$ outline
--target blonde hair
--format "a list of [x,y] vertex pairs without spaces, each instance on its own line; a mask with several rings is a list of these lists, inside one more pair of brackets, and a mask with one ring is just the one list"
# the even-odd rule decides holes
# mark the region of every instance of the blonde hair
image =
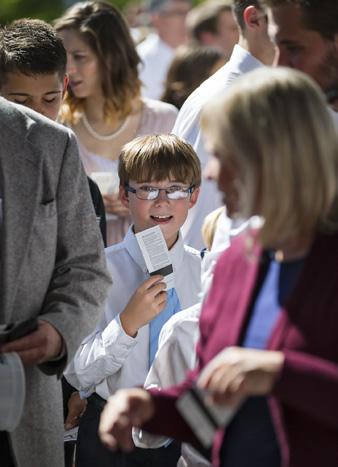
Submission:
[[206,248],[210,251],[212,246],[219,218],[225,211],[225,207],[221,206],[210,213],[205,217],[202,227],[201,231],[202,235],[202,238]]
[[162,181],[168,178],[171,178],[179,182],[188,184],[198,188],[201,183],[201,169],[200,162],[192,146],[174,135],[162,134],[164,135],[152,135],[139,137],[123,146],[119,161],[119,165],[118,170],[121,186],[125,186],[131,180],[138,182]]
[[310,78],[299,72],[284,68],[264,68],[250,73],[241,78],[222,96],[208,105],[202,115],[202,125],[215,153],[221,160],[221,164],[226,164],[229,159],[235,162],[239,170],[239,194],[240,214],[246,218],[258,213],[266,220],[259,235],[264,246],[271,247],[277,240],[282,242],[305,238],[318,228],[332,226],[332,220],[337,228],[338,218],[336,208],[337,201],[338,159],[337,135],[322,92]]

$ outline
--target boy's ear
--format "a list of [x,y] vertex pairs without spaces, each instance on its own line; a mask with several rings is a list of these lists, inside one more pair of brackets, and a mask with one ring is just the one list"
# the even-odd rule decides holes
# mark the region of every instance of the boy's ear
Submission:
[[65,75],[63,81],[63,85],[62,96],[63,98],[67,90],[69,82],[69,78],[68,75]]
[[120,186],[119,189],[119,198],[121,202],[124,207],[129,208],[129,199],[128,194],[123,186]]
[[193,207],[196,203],[197,202],[200,191],[200,189],[198,186],[193,192],[190,197],[189,208],[189,209]]

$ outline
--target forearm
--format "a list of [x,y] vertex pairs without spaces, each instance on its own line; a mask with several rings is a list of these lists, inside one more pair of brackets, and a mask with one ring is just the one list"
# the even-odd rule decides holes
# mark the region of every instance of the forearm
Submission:
[[90,335],[83,341],[74,358],[73,367],[74,372],[79,385],[78,389],[85,390],[98,384],[103,380],[119,371],[137,342],[136,340],[125,334],[119,322],[118,316],[106,326],[103,331],[98,330]]
[[192,384],[192,378],[189,378],[182,384],[166,390],[162,390],[152,389],[148,390],[152,396],[155,410],[154,416],[144,425],[142,426],[142,430],[155,434],[164,436],[195,445],[199,445],[199,443],[193,432],[181,416],[176,407],[176,403],[178,399]]

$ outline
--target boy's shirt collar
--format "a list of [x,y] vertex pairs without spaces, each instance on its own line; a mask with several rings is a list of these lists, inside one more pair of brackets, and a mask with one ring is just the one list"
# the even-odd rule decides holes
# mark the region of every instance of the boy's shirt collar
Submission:
[[[147,273],[147,268],[140,248],[137,241],[131,225],[128,230],[123,241],[127,250],[134,261],[135,261],[145,274]],[[184,255],[183,256],[184,245],[182,236],[179,230],[179,235],[177,241],[169,251],[169,256],[170,256],[174,271],[180,267],[182,263]]]

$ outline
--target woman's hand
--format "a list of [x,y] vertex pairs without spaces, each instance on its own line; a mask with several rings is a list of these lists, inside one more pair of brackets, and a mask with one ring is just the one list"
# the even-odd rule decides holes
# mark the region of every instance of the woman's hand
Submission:
[[213,403],[235,407],[239,405],[242,400],[249,396],[258,395],[266,395],[270,393],[284,362],[284,356],[282,352],[272,351],[266,351],[237,347],[229,347],[215,357],[205,368],[202,372],[197,385],[206,390]]
[[119,199],[119,193],[115,193],[117,194],[103,195],[103,199],[105,207],[106,213],[115,215],[119,217],[128,217],[130,213],[129,214],[129,209],[122,205],[121,201]]
[[120,390],[110,397],[102,413],[99,428],[99,433],[102,443],[110,449],[114,450],[119,447],[125,451],[129,451],[134,448],[134,444],[132,440],[132,426],[141,427],[143,423],[150,419],[154,413],[154,405],[150,394],[144,389],[135,388],[133,389]]

